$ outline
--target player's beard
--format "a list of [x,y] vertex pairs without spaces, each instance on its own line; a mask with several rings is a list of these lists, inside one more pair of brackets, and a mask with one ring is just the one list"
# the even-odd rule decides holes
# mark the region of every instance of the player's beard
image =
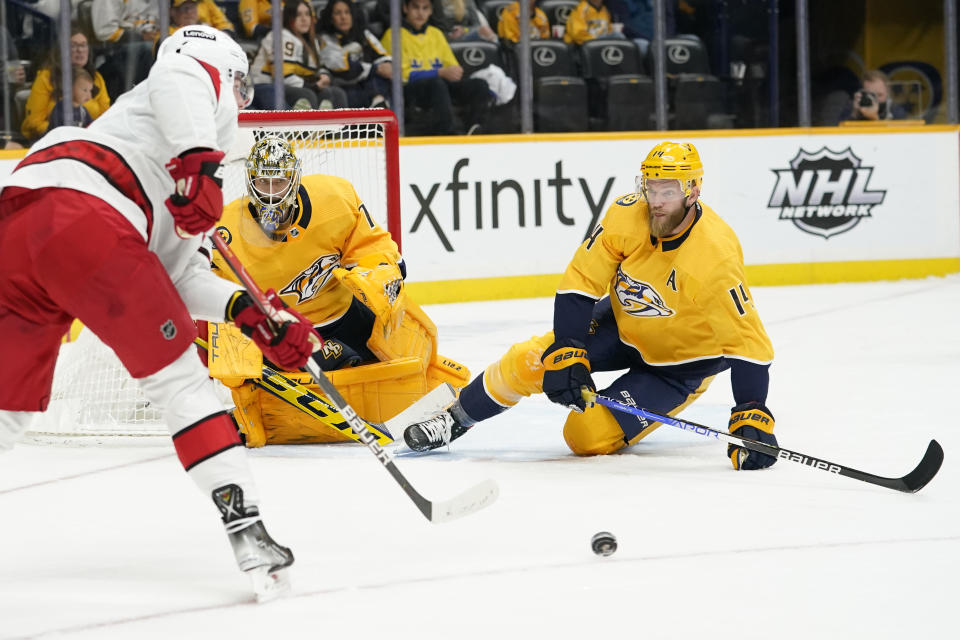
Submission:
[[[664,206],[662,206],[655,211],[652,207],[649,210],[649,217],[651,234],[655,237],[661,238],[671,235],[673,231],[682,221],[686,214],[687,209],[685,200],[671,210]],[[667,213],[662,217],[656,217],[656,213]]]

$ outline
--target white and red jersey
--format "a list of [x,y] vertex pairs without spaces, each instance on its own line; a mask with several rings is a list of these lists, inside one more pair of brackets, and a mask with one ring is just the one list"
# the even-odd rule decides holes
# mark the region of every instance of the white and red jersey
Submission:
[[77,190],[101,199],[123,215],[146,241],[149,250],[158,256],[194,318],[222,321],[227,301],[238,287],[209,273],[209,238],[199,236],[184,240],[175,233],[173,218],[164,203],[174,190],[174,183],[164,165],[172,158],[194,148],[229,150],[237,130],[237,108],[232,86],[221,86],[220,72],[212,66],[189,56],[179,54],[162,57],[154,64],[147,79],[122,97],[88,128],[58,127],[39,140],[1,187],[16,186],[34,189],[53,187]]

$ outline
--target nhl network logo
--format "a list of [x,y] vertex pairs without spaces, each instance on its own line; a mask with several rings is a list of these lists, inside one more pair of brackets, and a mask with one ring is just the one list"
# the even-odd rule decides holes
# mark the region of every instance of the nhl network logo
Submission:
[[838,153],[825,147],[813,153],[801,149],[790,162],[790,168],[773,170],[778,177],[767,208],[779,209],[779,219],[792,221],[795,226],[804,232],[828,238],[850,230],[858,224],[861,219],[871,217],[873,208],[883,202],[887,190],[867,190],[873,168],[862,166],[860,158],[855,155],[850,147]]

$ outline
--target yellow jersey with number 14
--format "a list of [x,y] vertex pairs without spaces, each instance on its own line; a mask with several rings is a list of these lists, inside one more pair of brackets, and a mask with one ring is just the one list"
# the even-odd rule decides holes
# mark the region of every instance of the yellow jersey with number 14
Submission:
[[720,357],[739,359],[759,364],[769,364],[773,357],[773,348],[759,317],[745,277],[742,251],[735,233],[710,207],[697,202],[695,217],[688,226],[675,236],[660,238],[651,237],[647,202],[637,194],[627,194],[616,200],[608,209],[600,223],[578,249],[562,278],[558,293],[578,293],[597,300],[609,293],[621,340],[636,349],[648,364],[662,366],[679,365]]

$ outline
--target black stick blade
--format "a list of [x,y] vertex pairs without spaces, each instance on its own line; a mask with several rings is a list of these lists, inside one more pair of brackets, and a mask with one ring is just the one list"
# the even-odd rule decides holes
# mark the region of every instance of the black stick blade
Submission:
[[944,457],[944,453],[940,444],[935,440],[931,440],[925,453],[921,461],[915,469],[901,478],[902,487],[897,487],[902,491],[912,493],[917,492],[929,483],[938,472],[942,464]]

